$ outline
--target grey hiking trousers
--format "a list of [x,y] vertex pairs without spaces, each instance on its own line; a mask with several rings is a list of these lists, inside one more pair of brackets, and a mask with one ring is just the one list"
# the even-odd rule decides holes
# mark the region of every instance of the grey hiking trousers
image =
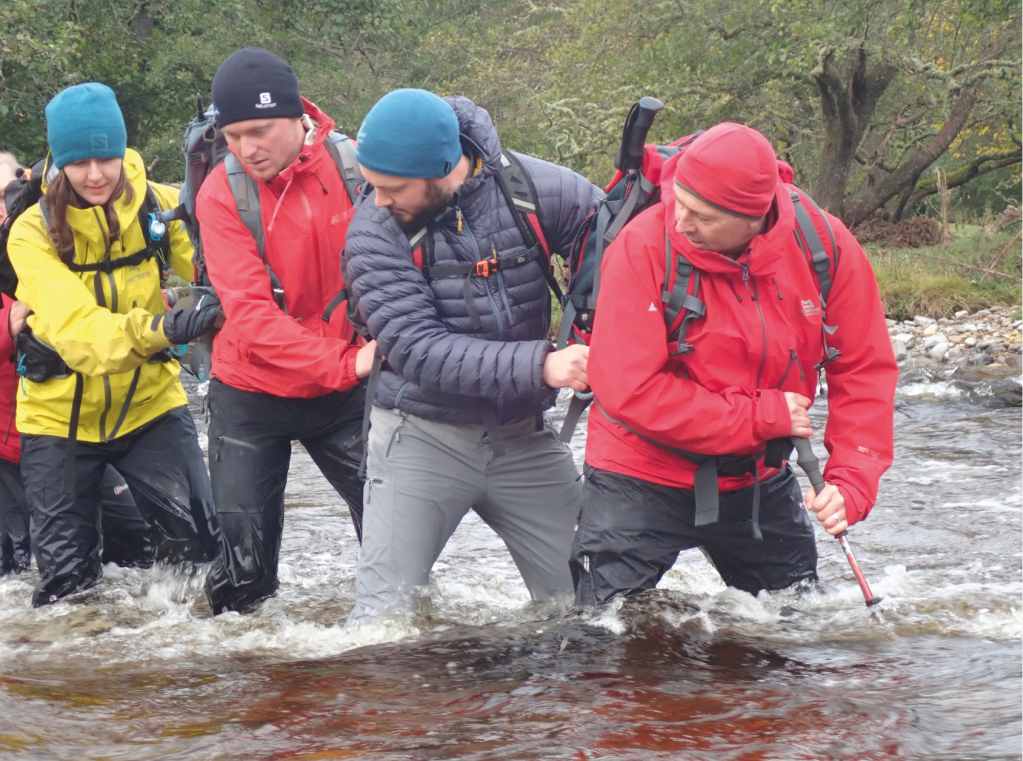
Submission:
[[372,411],[364,502],[363,540],[356,576],[356,601],[347,623],[366,622],[381,614],[406,609],[429,579],[430,570],[464,515],[472,508],[505,542],[533,600],[544,600],[560,592],[571,592],[573,585],[568,560],[582,493],[581,482],[569,449],[547,423],[538,431],[533,419],[503,426],[500,430],[506,453],[495,459],[485,426],[436,422],[375,406]]

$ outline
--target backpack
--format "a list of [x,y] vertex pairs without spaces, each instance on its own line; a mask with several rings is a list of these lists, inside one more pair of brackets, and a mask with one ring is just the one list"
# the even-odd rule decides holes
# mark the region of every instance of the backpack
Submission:
[[8,216],[0,228],[0,291],[13,299],[17,287],[18,279],[8,257],[7,248],[11,230],[16,219],[25,211],[40,200],[42,193],[41,185],[46,171],[46,158],[41,158],[32,163],[29,168],[19,168],[14,179],[2,190]]
[[[663,103],[655,98],[645,97],[633,105],[626,119],[620,146],[615,162],[616,172],[606,190],[606,196],[580,228],[570,253],[567,286],[563,302],[563,316],[556,347],[561,350],[571,341],[589,344],[600,286],[601,267],[606,249],[631,219],[660,200],[661,169],[666,161],[683,150],[701,134],[702,130],[665,145],[644,144],[647,134]],[[671,356],[683,355],[694,351],[685,338],[692,324],[706,315],[706,306],[698,297],[700,273],[681,253],[673,251],[666,231],[665,238],[665,287],[662,298]],[[832,272],[838,265],[837,250],[834,235],[826,218],[812,199],[789,182],[788,186],[795,212],[797,241],[817,279],[822,307],[826,307],[832,284]],[[582,414],[593,399],[593,392],[574,392],[560,434],[561,441],[569,443]],[[818,372],[829,362],[838,358],[840,352],[828,346],[827,337],[836,329],[825,324],[823,329],[826,357],[814,367]],[[813,209],[828,233],[830,248],[826,247],[806,207]],[[677,275],[670,289],[672,268]]]
[[[7,248],[11,230],[16,219],[38,202],[45,223],[49,225],[49,211],[42,190],[43,178],[51,182],[59,171],[50,164],[48,156],[34,162],[29,168],[19,170],[16,179],[11,182],[3,192],[8,215],[0,230],[0,291],[14,299],[18,283],[18,277],[10,262]],[[159,259],[164,270],[169,269],[169,239],[165,236],[166,226],[163,220],[164,214],[158,199],[147,181],[147,191],[138,215],[146,247],[133,255],[95,264],[81,265],[72,262],[66,266],[74,272],[98,271],[107,272],[126,266],[137,266],[147,259],[155,257]]]
[[[195,284],[210,286],[196,211],[196,201],[201,187],[207,176],[221,163],[225,163],[228,180],[240,218],[255,240],[258,253],[270,277],[274,300],[285,313],[284,293],[279,280],[264,259],[264,233],[260,211],[259,183],[247,173],[241,163],[227,148],[226,138],[216,125],[216,113],[212,106],[208,109],[204,108],[201,95],[196,95],[196,116],[186,127],[182,147],[185,157],[185,179],[179,194],[180,205],[175,217],[182,221],[194,247]],[[353,204],[357,198],[363,180],[351,141],[346,135],[334,130],[329,133],[325,143]],[[333,311],[348,298],[346,289],[342,289],[323,312],[323,319],[328,322]]]

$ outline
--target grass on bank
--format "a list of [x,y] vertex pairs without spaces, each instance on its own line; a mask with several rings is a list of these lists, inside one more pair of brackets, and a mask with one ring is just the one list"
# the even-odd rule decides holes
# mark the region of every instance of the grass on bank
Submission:
[[866,250],[876,275],[886,315],[894,319],[909,319],[918,314],[934,318],[951,317],[956,310],[967,309],[972,311],[993,306],[1020,305],[1023,292],[1021,285],[1021,249],[1020,226],[1014,225],[1003,231],[996,231],[977,225],[958,225],[950,229],[952,240],[945,244],[912,249],[868,246]]

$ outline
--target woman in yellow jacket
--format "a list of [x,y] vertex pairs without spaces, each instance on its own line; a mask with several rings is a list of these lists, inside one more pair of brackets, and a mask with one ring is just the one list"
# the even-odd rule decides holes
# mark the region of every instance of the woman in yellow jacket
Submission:
[[17,218],[8,241],[8,254],[19,280],[16,297],[32,311],[16,340],[20,386],[17,396],[17,426],[22,435],[22,472],[31,513],[32,544],[41,576],[32,604],[39,607],[96,584],[101,576],[99,523],[101,483],[105,466],[110,463],[124,476],[145,518],[166,536],[159,552],[161,559],[203,561],[215,557],[218,541],[210,485],[194,426],[169,346],[186,343],[211,328],[220,304],[208,293],[187,311],[167,312],[160,287],[161,266],[169,266],[190,280],[192,247],[179,222],[164,224],[149,215],[177,205],[175,189],[147,182],[141,156],[127,148],[124,121],[113,92],[103,84],[87,83],[62,90],[46,107],[49,155],[42,200]]

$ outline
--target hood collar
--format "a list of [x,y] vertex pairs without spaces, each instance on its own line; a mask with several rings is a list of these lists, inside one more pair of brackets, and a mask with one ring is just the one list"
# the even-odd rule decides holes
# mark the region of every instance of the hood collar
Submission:
[[304,117],[308,117],[316,126],[316,131],[311,141],[307,138],[298,157],[275,177],[264,182],[272,188],[282,188],[298,174],[310,170],[311,165],[315,163],[310,161],[315,147],[324,143],[328,134],[334,129],[336,125],[333,119],[323,112],[314,104],[303,97]]
[[459,129],[464,147],[469,147],[481,158],[483,165],[481,171],[467,179],[459,189],[456,198],[462,198],[473,193],[483,185],[489,177],[493,176],[499,170],[502,151],[498,135],[488,112],[467,98],[460,96],[449,96],[443,99],[453,108],[459,123]]
[[794,223],[794,211],[782,166],[780,170],[782,181],[776,186],[774,202],[768,216],[774,220],[766,232],[754,237],[743,254],[734,259],[719,253],[694,248],[685,237],[676,231],[674,178],[676,165],[683,153],[679,153],[669,159],[661,170],[661,196],[664,209],[664,222],[668,237],[673,248],[684,255],[696,268],[709,272],[721,272],[733,274],[739,271],[737,265],[748,266],[752,275],[768,274],[773,271],[775,264],[791,241]]

